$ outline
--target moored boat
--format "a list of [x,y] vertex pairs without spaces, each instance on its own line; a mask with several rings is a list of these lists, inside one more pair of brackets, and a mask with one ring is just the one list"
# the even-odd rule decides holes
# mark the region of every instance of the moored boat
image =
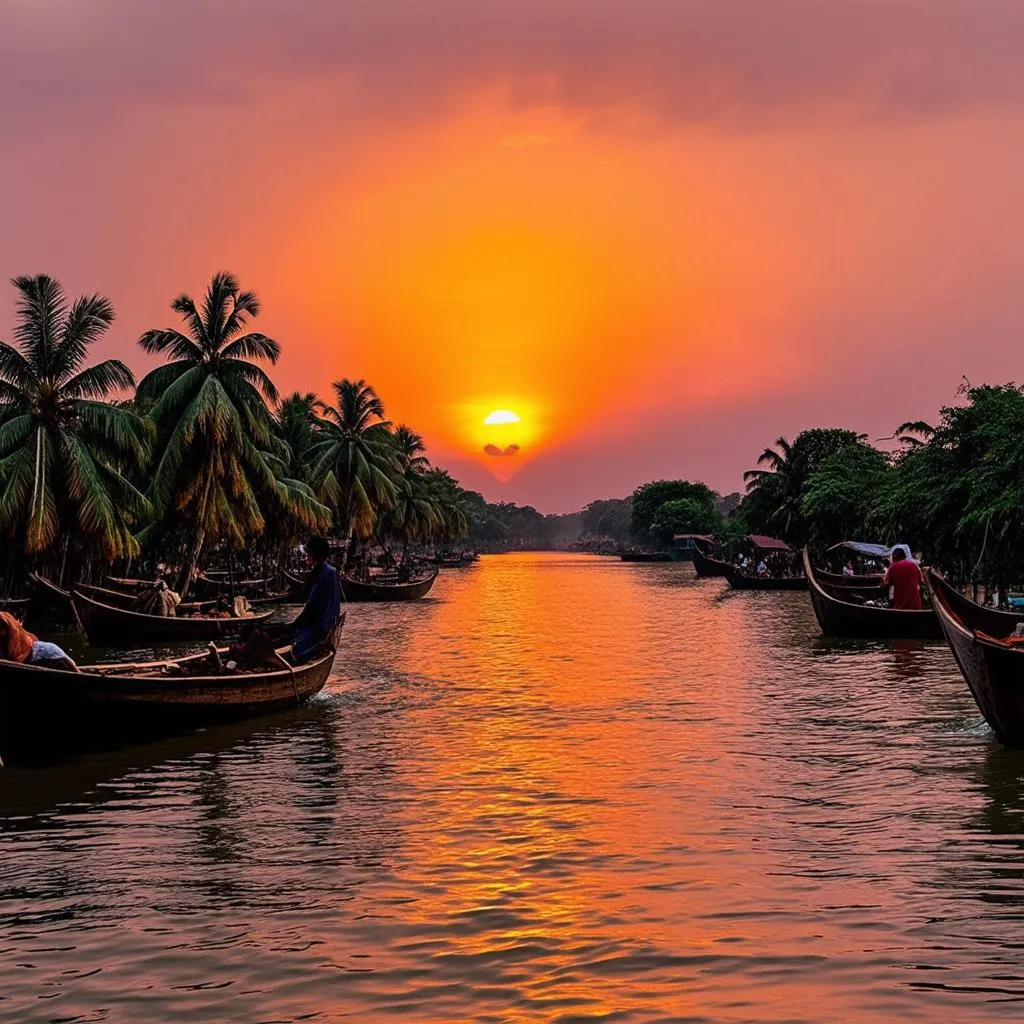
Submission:
[[941,630],[934,610],[926,607],[920,610],[906,610],[868,604],[856,600],[850,588],[828,588],[821,583],[811,563],[809,553],[805,547],[803,556],[813,609],[823,634],[831,637],[873,639],[934,639],[942,637]]
[[1024,646],[1009,644],[1004,638],[1010,635],[1024,616],[981,607],[960,594],[938,573],[929,569],[927,576],[938,621],[956,662],[984,718],[1001,742],[1010,747],[1024,747]]
[[737,590],[749,590],[770,591],[787,590],[791,591],[806,590],[808,586],[807,578],[803,575],[791,576],[761,576],[745,573],[732,565],[725,576],[730,587]]
[[341,587],[345,600],[351,602],[382,602],[415,600],[424,597],[430,590],[440,570],[435,565],[428,574],[415,579],[403,582],[379,582],[372,579],[368,581],[359,580],[345,574],[340,574]]
[[189,617],[151,615],[102,603],[77,590],[72,593],[72,604],[90,644],[99,645],[133,643],[192,642],[214,641],[237,636],[262,623],[272,614],[268,611],[243,617],[217,618]]
[[696,576],[703,578],[725,577],[737,567],[729,562],[711,557],[701,547],[694,545],[692,552],[692,559]]
[[849,588],[858,589],[881,588],[883,584],[883,574],[860,574],[848,576],[838,573],[834,573],[815,567],[815,575],[820,583],[832,588]]
[[619,556],[620,560],[624,562],[641,563],[660,563],[674,561],[672,552],[661,551],[631,550],[633,551],[620,551]]

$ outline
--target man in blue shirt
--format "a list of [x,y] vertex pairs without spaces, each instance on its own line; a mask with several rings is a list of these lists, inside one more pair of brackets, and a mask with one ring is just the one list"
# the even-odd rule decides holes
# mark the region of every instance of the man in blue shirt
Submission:
[[301,664],[309,660],[325,642],[333,642],[333,636],[340,617],[342,596],[337,571],[327,561],[329,550],[328,542],[323,537],[311,537],[306,545],[306,555],[311,567],[307,580],[307,596],[305,606],[293,624],[294,629],[292,653],[295,664]]

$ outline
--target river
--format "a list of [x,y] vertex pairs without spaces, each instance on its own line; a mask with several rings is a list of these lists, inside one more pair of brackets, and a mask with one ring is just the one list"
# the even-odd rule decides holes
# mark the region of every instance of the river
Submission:
[[1003,751],[991,737],[943,644],[827,642],[820,637],[806,593],[730,593],[722,580],[697,581],[686,564],[637,565],[591,556],[527,554],[489,557],[473,568],[443,572],[428,600],[406,605],[352,606],[329,690],[304,710],[121,750],[76,755],[61,765],[9,766],[0,775],[0,1020],[15,1022],[541,1022],[724,1022],[1001,1021],[1024,1018],[1024,756]]

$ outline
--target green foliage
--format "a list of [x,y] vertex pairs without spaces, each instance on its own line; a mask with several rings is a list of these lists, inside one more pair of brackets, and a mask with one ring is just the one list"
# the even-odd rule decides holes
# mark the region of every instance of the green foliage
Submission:
[[1010,384],[962,389],[963,404],[942,408],[939,425],[919,442],[900,454],[877,504],[877,515],[890,536],[910,540],[915,547],[921,547],[928,559],[963,577],[1006,580],[1024,580],[1024,452],[1020,444],[1020,426],[1024,419],[1024,391]]
[[582,533],[595,537],[607,537],[623,545],[629,540],[632,526],[632,511],[633,503],[631,497],[623,499],[606,499],[593,501],[586,506],[582,513],[581,520]]
[[791,445],[783,436],[778,438],[774,446],[763,450],[757,461],[758,468],[743,473],[747,485],[747,498],[741,507],[751,531],[778,535],[791,543],[802,544],[808,539],[808,527],[803,514],[803,497],[810,477],[833,455],[848,446],[863,443],[864,437],[848,430],[832,428],[814,428],[800,433]]
[[888,461],[884,453],[862,442],[845,445],[824,459],[806,480],[801,503],[801,512],[806,538],[815,546],[826,547],[843,540],[858,539],[874,540],[874,535],[867,535],[875,519],[875,508],[890,471]]
[[0,342],[0,526],[11,536],[19,537],[27,554],[41,553],[74,536],[78,549],[92,547],[108,558],[134,554],[139,548],[131,532],[149,512],[148,502],[127,478],[147,460],[150,437],[147,424],[131,410],[101,400],[134,384],[133,375],[121,361],[110,359],[85,368],[89,348],[103,336],[115,317],[112,305],[102,296],[81,297],[68,306],[61,284],[45,275],[15,278],[12,282],[19,294],[13,345]]
[[181,580],[183,585],[208,546],[222,540],[238,550],[265,530],[267,511],[295,534],[324,527],[328,514],[304,482],[288,476],[289,451],[276,434],[267,402],[277,402],[277,390],[260,363],[275,363],[281,350],[277,342],[263,334],[245,331],[250,320],[259,314],[260,305],[254,292],[242,291],[232,274],[221,272],[213,277],[200,307],[187,295],[178,296],[170,307],[183,318],[187,334],[171,328],[146,331],[138,341],[146,352],[170,356],[170,361],[151,371],[139,384],[137,395],[157,427],[157,457],[148,492],[158,517],[144,538],[156,543],[188,522],[191,535],[189,565]]
[[345,537],[368,538],[372,536],[380,513],[394,508],[398,499],[404,470],[402,456],[391,435],[390,424],[384,418],[384,406],[374,389],[364,381],[343,379],[332,384],[337,402],[336,407],[320,402],[316,428],[317,440],[309,451],[312,479],[320,497],[334,512],[336,525]]
[[695,483],[683,480],[668,481],[663,480],[641,485],[632,494],[631,524],[631,534],[640,543],[651,543],[657,539],[652,532],[655,518],[661,506],[670,501],[681,500],[689,500],[709,510],[709,515],[716,514],[718,495],[702,483]]
[[671,546],[674,534],[682,533],[714,534],[721,529],[722,517],[715,506],[692,498],[680,498],[665,502],[658,508],[650,528],[650,534],[664,546]]

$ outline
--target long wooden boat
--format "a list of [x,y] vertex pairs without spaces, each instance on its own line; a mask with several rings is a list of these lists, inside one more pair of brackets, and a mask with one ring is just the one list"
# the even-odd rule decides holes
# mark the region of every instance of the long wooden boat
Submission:
[[859,589],[868,588],[881,588],[883,584],[883,574],[868,574],[848,576],[819,569],[814,570],[816,577],[820,583],[829,587],[840,588],[850,587]]
[[673,556],[671,552],[663,551],[624,551],[619,553],[620,560],[624,562],[637,563],[661,563],[673,561]]
[[804,553],[804,567],[809,582],[811,602],[820,627],[824,635],[834,637],[872,639],[941,639],[941,629],[934,609],[909,610],[895,609],[878,605],[869,605],[852,600],[852,595],[840,589],[827,588],[822,585],[805,548]]
[[785,590],[789,591],[804,590],[808,589],[808,581],[805,575],[782,577],[760,576],[743,573],[733,565],[725,576],[730,587],[737,590],[749,590],[770,591]]
[[357,580],[347,575],[340,574],[341,586],[345,600],[351,602],[376,602],[407,601],[422,598],[429,592],[437,577],[439,569],[435,566],[427,576],[402,583],[392,582],[368,582]]
[[147,589],[153,586],[154,581],[132,578],[124,578],[109,576],[109,575],[104,578],[107,586],[116,590],[127,592],[136,592]]
[[[16,744],[55,742],[62,731],[98,728],[128,742],[137,736],[125,730],[148,723],[166,730],[182,724],[199,724],[260,714],[303,705],[326,685],[335,657],[335,647],[331,644],[317,658],[300,666],[235,674],[210,674],[202,667],[207,654],[163,662],[85,666],[78,672],[0,660],[0,742]],[[167,674],[168,666],[179,666],[195,675]],[[277,652],[288,661],[290,651],[285,646]]]
[[1012,632],[1024,616],[983,608],[961,595],[935,571],[929,569],[927,576],[937,617],[955,660],[984,718],[1001,742],[1010,747],[1024,747],[1024,648],[1008,646],[998,641]]
[[733,564],[722,560],[713,558],[707,554],[700,548],[696,544],[693,548],[693,563],[696,575],[703,578],[725,577],[736,568]]
[[102,603],[77,590],[72,593],[73,607],[91,645],[100,645],[134,643],[201,642],[236,637],[265,621],[272,613],[268,611],[241,618],[199,618],[150,615]]
[[[124,609],[135,610],[135,603],[139,598],[141,592],[135,593],[122,592],[84,583],[77,583],[74,589],[101,603]],[[203,601],[181,602],[177,607],[178,615],[209,611],[216,605],[216,600]],[[68,600],[72,595],[68,593]]]

